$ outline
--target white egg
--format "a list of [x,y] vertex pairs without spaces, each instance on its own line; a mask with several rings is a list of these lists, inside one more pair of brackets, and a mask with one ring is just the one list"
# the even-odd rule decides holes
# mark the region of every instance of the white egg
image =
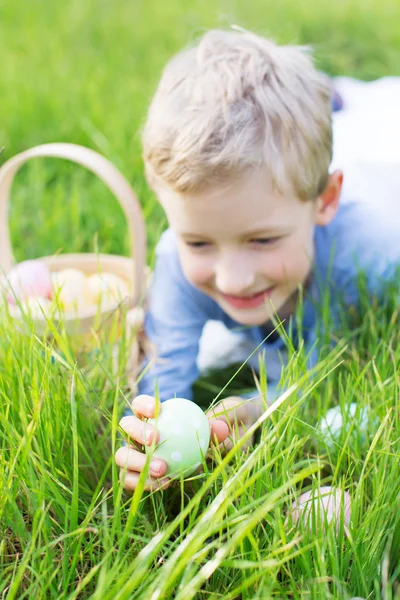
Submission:
[[54,295],[65,310],[75,310],[85,306],[88,302],[88,297],[87,278],[83,272],[77,269],[72,268],[68,268],[52,273],[52,280],[54,292]]
[[21,303],[21,308],[22,312],[29,314],[34,320],[41,317],[50,317],[52,312],[55,307],[52,301],[47,298],[39,297],[33,297]]
[[129,286],[125,281],[113,273],[105,272],[94,274],[88,277],[88,293],[90,300],[93,304],[102,303],[119,303],[127,297],[129,296]]

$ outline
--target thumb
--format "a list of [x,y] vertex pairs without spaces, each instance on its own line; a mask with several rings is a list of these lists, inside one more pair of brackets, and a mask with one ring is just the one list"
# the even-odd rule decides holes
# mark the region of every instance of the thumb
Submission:
[[211,442],[217,445],[221,443],[228,437],[229,433],[229,428],[226,422],[219,419],[210,419],[209,424],[210,422],[211,436]]

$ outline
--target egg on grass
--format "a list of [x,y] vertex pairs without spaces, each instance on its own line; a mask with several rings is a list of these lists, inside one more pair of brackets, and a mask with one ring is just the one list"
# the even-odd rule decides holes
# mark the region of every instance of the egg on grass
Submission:
[[336,523],[336,532],[339,532],[342,519],[345,532],[350,524],[351,512],[351,498],[349,492],[330,486],[323,486],[318,489],[311,490],[300,495],[298,499],[293,502],[291,509],[291,515],[293,523],[302,525],[313,532],[314,523],[318,529],[320,525],[325,532],[327,525],[333,521]]
[[[208,419],[201,408],[192,401],[182,398],[174,398],[161,403],[158,417],[148,420],[159,432],[158,442],[154,449],[153,456],[164,460],[168,466],[165,476],[170,478],[182,476],[186,477],[194,473],[202,463],[208,449],[210,441],[210,427]],[[146,447],[146,452],[151,452],[152,448]]]
[[363,444],[367,437],[369,420],[369,411],[367,407],[359,407],[356,403],[352,403],[344,408],[337,406],[328,410],[325,416],[316,427],[321,437],[328,447],[332,448],[338,443],[344,427],[347,433],[352,427],[351,436],[353,438],[358,437],[359,441]]

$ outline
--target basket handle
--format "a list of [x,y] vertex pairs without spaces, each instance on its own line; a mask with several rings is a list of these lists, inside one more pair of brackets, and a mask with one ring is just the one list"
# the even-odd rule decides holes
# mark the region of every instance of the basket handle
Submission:
[[131,186],[117,168],[107,159],[91,149],[78,145],[66,143],[50,143],[31,148],[9,159],[0,169],[0,272],[8,273],[13,266],[13,257],[8,225],[8,205],[10,191],[14,177],[20,167],[31,158],[40,157],[56,157],[70,160],[87,168],[99,177],[113,193],[119,202],[127,219],[130,243],[130,250],[134,258],[134,291],[135,303],[143,297],[145,282],[144,278],[146,254],[146,238],[144,222],[139,202]]

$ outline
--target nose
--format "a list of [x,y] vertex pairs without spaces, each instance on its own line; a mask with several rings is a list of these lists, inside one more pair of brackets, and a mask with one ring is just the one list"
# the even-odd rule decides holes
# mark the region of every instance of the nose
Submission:
[[255,272],[250,260],[245,256],[238,253],[221,253],[216,262],[214,269],[216,286],[221,293],[229,295],[243,295],[250,291],[255,282]]

